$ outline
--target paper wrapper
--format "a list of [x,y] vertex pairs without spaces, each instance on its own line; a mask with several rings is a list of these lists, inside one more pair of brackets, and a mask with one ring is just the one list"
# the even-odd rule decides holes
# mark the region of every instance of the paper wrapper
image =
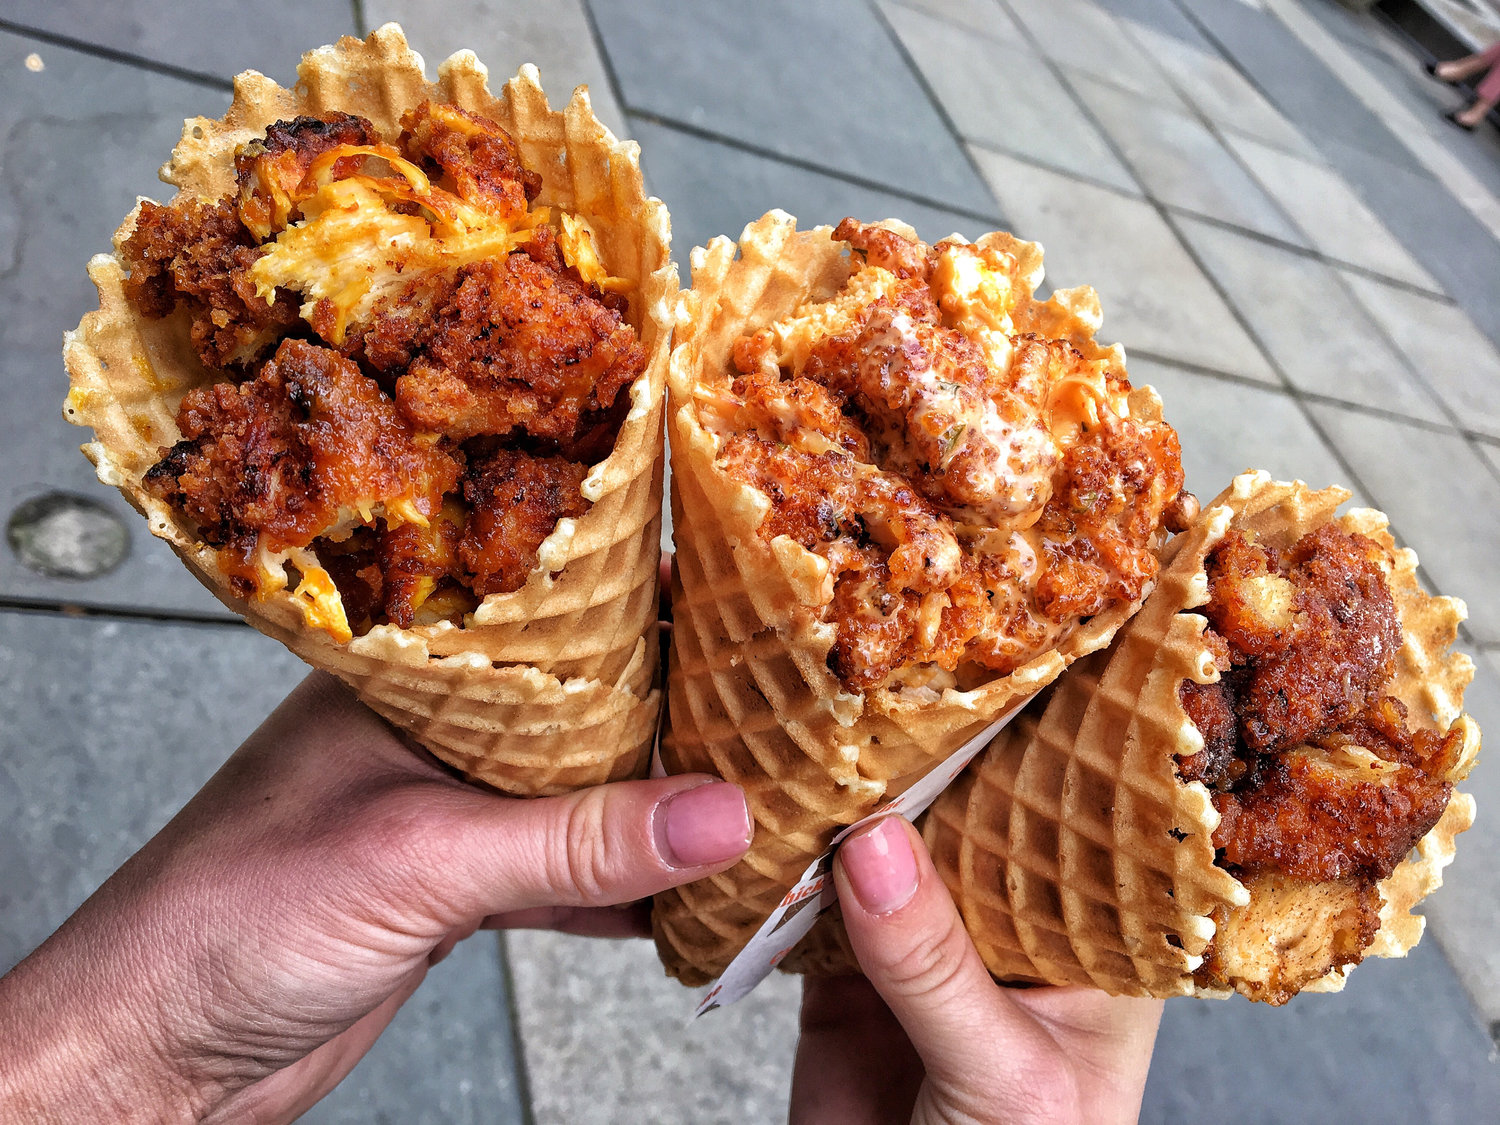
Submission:
[[[103,482],[117,487],[219,600],[313,665],[339,675],[371,707],[465,773],[515,794],[546,795],[644,772],[658,717],[656,618],[663,454],[662,411],[677,275],[669,256],[670,224],[665,206],[645,194],[635,142],[619,142],[594,116],[582,86],[562,112],[550,109],[534,67],[527,65],[494,97],[483,65],[467,50],[444,61],[432,83],[398,27],[389,23],[362,41],[351,37],[303,56],[297,85],[288,91],[255,71],[237,77],[233,102],[224,119],[191,118],[161,177],[181,192],[215,199],[234,189],[233,153],[277,120],[341,110],[367,117],[385,137],[398,135],[400,115],[426,98],[449,102],[495,120],[517,139],[526,165],[544,178],[537,204],[580,214],[591,223],[607,271],[630,281],[628,317],[649,357],[647,369],[628,389],[631,405],[612,454],[590,470],[582,489],[593,505],[582,517],[563,519],[541,549],[539,565],[521,590],[487,597],[461,628],[448,624],[402,629],[386,624],[344,645],[306,624],[291,591],[274,592],[248,601],[235,597],[212,549],[170,507],[141,488],[143,475],[180,436],[174,416],[186,391],[213,379],[190,347],[183,311],[157,322],[143,318],[123,296],[123,266],[115,255],[97,255],[88,266],[101,306],[65,337],[64,353],[72,387],[63,412],[69,421],[94,428],[96,440],[82,447]],[[138,207],[115,234],[116,251],[134,230]]]
[[[1203,559],[1230,527],[1252,530],[1260,542],[1282,547],[1330,521],[1348,492],[1272,481],[1264,472],[1241,475],[1174,544],[1156,591],[1108,650],[1079,661],[1044,700],[1012,723],[928,812],[923,835],[989,970],[1002,980],[1086,985],[1128,995],[1228,994],[1196,988],[1192,974],[1218,930],[1220,955],[1251,979],[1265,979],[1279,967],[1326,963],[1331,921],[1308,896],[1266,894],[1253,901],[1245,886],[1215,865],[1211,836],[1219,820],[1206,787],[1178,779],[1174,758],[1201,748],[1202,739],[1178,702],[1178,686],[1186,679],[1209,683],[1218,676],[1202,639],[1206,618],[1185,612],[1209,600]],[[1374,540],[1388,552],[1389,581],[1406,636],[1391,693],[1407,705],[1412,725],[1443,731],[1458,723],[1465,747],[1451,780],[1465,777],[1478,751],[1479,729],[1459,708],[1473,665],[1463,654],[1448,652],[1465,609],[1456,599],[1429,596],[1416,584],[1416,555],[1396,548],[1382,513],[1355,509],[1335,522]],[[1425,921],[1410,910],[1441,883],[1441,870],[1453,858],[1456,835],[1473,823],[1473,798],[1455,791],[1443,817],[1379,888],[1384,899],[1380,929],[1366,955],[1401,957],[1419,941]],[[1337,991],[1343,984],[1349,965],[1314,981],[1309,990]],[[842,939],[823,934],[807,956],[828,959]]]
[[[838,831],[866,816],[1015,705],[1051,681],[1076,657],[1103,647],[1137,606],[1123,604],[1090,619],[1059,648],[971,691],[848,693],[827,667],[835,626],[818,621],[823,561],[784,536],[768,543],[756,531],[770,503],[763,494],[732,479],[716,465],[718,438],[704,426],[699,409],[732,379],[731,347],[735,339],[839,290],[852,270],[848,257],[827,226],[799,232],[794,218],[776,210],[747,226],[738,244],[722,237],[692,252],[693,287],[681,300],[668,382],[675,551],[668,725],[662,754],[669,773],[704,771],[743,786],[756,827],[750,852],[729,871],[657,896],[653,916],[658,950],[669,974],[694,987],[718,976]],[[1094,342],[1101,315],[1092,289],[1061,290],[1045,303],[1022,297],[1014,316],[1017,330],[1067,340],[1088,359],[1119,354]],[[997,232],[979,240],[1015,257],[1017,290],[1029,296],[1041,279],[1041,248]],[[1138,416],[1160,419],[1160,402],[1148,387],[1132,392],[1131,409]]]

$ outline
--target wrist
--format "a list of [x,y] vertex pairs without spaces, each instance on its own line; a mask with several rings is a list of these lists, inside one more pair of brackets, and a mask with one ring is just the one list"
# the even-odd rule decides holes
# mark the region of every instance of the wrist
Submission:
[[0,980],[0,1078],[0,1120],[145,1122],[198,1121],[210,1107],[209,1096],[168,1061],[161,1031],[148,1016],[149,1006],[131,1002],[121,989],[109,987],[102,972],[74,973],[77,957],[53,955],[55,938]]

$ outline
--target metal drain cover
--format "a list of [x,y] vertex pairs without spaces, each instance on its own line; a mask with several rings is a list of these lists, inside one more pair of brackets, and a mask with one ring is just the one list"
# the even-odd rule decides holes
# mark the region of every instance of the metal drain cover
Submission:
[[27,500],[14,510],[7,524],[6,534],[8,545],[23,565],[48,577],[82,579],[98,577],[110,571],[124,559],[129,549],[129,533],[116,514],[100,502],[78,494],[54,491]]

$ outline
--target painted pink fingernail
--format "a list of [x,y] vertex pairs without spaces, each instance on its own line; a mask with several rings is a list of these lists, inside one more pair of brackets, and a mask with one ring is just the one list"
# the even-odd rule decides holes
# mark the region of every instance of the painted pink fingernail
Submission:
[[740,856],[749,846],[753,828],[743,793],[737,786],[722,782],[711,782],[674,794],[658,805],[655,818],[655,833],[659,853],[665,861],[676,868],[687,868],[717,863]]
[[840,852],[845,871],[860,905],[869,913],[879,915],[890,913],[905,905],[916,893],[918,878],[917,864],[904,824],[898,817],[888,816],[870,828],[848,839],[842,844]]

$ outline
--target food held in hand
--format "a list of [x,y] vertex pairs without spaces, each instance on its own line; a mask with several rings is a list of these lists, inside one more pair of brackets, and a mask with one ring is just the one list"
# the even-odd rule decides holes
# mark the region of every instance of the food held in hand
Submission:
[[540,547],[562,519],[582,516],[591,504],[581,489],[589,468],[611,452],[647,356],[624,314],[629,283],[603,274],[591,229],[583,218],[532,206],[542,179],[524,167],[515,140],[495,122],[452,105],[423,101],[400,117],[401,134],[387,142],[364,117],[339,113],[277,121],[235,155],[236,192],[212,204],[184,195],[169,205],[144,202],[120,254],[129,271],[124,291],[142,315],[161,319],[182,308],[201,361],[220,378],[189,390],[176,415],[183,438],[144,475],[144,486],[196,525],[240,596],[261,597],[288,584],[290,572],[310,623],[343,642],[377,624],[461,623],[486,594],[518,591],[537,567]]
[[660,418],[674,281],[665,208],[645,196],[633,147],[616,141],[592,115],[584,91],[562,112],[551,110],[530,67],[492,97],[483,67],[467,52],[446,61],[432,84],[395,25],[305,55],[294,91],[246,73],[224,120],[190,120],[163,176],[181,190],[169,203],[142,202],[117,233],[115,254],[90,263],[101,302],[65,346],[73,387],[64,413],[99,436],[84,449],[219,598],[312,663],[343,676],[374,707],[461,769],[516,793],[554,792],[642,770],[655,728],[655,615],[662,456]]
[[1091,289],[1060,291],[1044,303],[1032,297],[1041,276],[1040,248],[1002,234],[925,245],[900,224],[844,223],[799,234],[790,218],[775,212],[747,228],[738,248],[723,239],[698,252],[672,363],[671,404],[677,568],[666,762],[670,771],[707,770],[747,788],[759,830],[747,860],[714,879],[657,897],[657,941],[670,971],[692,984],[717,974],[830,838],[1057,675],[1073,658],[1102,646],[1151,589],[1165,522],[1181,521],[1179,447],[1152,391],[1130,387],[1121,350],[1095,342],[1100,309]]
[[1457,835],[1473,821],[1473,801],[1453,787],[1467,775],[1479,748],[1478,729],[1460,709],[1473,664],[1451,651],[1463,603],[1427,595],[1416,583],[1414,554],[1397,549],[1379,512],[1333,513],[1348,493],[1273,482],[1264,474],[1245,474],[1174,545],[1159,587],[1109,650],[1079,662],[1046,699],[1006,730],[929,812],[924,833],[987,965],[1001,979],[1087,984],[1126,994],[1241,994],[1278,1005],[1302,990],[1336,990],[1364,956],[1403,956],[1420,938],[1423,922],[1410,910],[1440,883]]

